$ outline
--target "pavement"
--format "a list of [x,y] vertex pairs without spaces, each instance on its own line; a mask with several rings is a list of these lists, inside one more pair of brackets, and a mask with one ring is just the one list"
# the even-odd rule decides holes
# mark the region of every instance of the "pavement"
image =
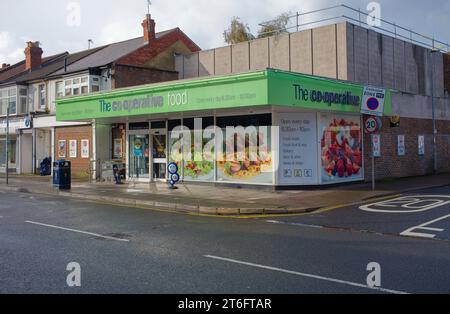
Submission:
[[110,183],[91,183],[78,180],[72,181],[72,189],[68,191],[60,191],[53,188],[49,177],[29,176],[11,176],[9,187],[3,182],[4,177],[0,177],[0,189],[36,194],[57,195],[81,199],[163,210],[185,212],[194,214],[211,215],[239,216],[244,217],[256,215],[272,215],[301,214],[359,203],[369,199],[384,197],[428,187],[437,187],[450,184],[450,174],[441,174],[443,175],[410,178],[379,182],[376,191],[372,191],[371,184],[356,184],[312,190],[276,191],[266,189],[236,188],[221,186],[190,184],[179,184],[177,190],[172,190],[164,183],[128,183],[121,185],[117,185]]
[[409,178],[378,182],[376,191],[372,191],[371,184],[365,184],[361,183],[334,187],[325,187],[314,190],[276,191],[266,189],[236,188],[231,187],[180,183],[177,190],[172,190],[164,183],[156,183],[146,184],[130,183],[119,185],[108,183],[92,183],[74,180],[70,191],[60,191],[53,188],[49,177],[29,176],[11,176],[9,187],[4,184],[4,176],[0,178],[0,189],[35,194],[56,195],[98,202],[117,204],[162,210],[184,212],[200,215],[217,215],[247,217],[258,215],[280,215],[301,214],[357,204],[366,200],[380,198],[425,188],[438,187],[450,184],[450,174],[441,175]]
[[[395,200],[381,206],[372,200],[362,204],[320,213],[278,218],[282,223],[275,223],[266,218],[252,219],[226,219],[147,210],[140,208],[98,203],[56,195],[31,194],[0,190],[0,293],[56,293],[75,294],[98,293],[125,293],[234,294],[335,294],[450,293],[450,242],[439,238],[448,238],[448,233],[435,231],[439,229],[450,229],[449,220],[442,220],[418,232],[441,233],[440,237],[432,239],[399,235],[400,231],[439,217],[450,210],[449,205],[439,201],[438,195],[450,195],[450,187],[413,192],[415,197],[433,195],[435,200],[421,203],[412,200],[401,202]],[[367,212],[360,210],[361,205],[376,210],[381,207],[395,212],[402,210],[392,204],[402,204],[404,210],[422,210],[435,205],[441,206],[415,213],[403,213]],[[380,286],[368,286],[367,279],[373,279],[373,265],[378,265],[376,277],[380,279]],[[306,225],[310,222],[321,223],[350,228],[329,228]],[[168,309],[177,307],[176,302],[163,305]],[[79,286],[71,286],[74,278],[79,278]],[[375,232],[362,232],[366,227]]]

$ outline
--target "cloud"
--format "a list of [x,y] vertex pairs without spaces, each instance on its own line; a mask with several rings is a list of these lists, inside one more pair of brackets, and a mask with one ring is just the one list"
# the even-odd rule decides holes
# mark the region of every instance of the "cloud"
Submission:
[[18,38],[10,32],[6,31],[0,31],[0,63],[6,63],[13,64],[23,59],[24,57],[24,44],[21,44],[21,39]]
[[[142,35],[141,23],[147,12],[146,1],[140,0],[38,0],[1,0],[3,6],[9,9],[8,14],[3,14],[0,23],[0,62],[12,63],[23,57],[23,51],[25,44],[24,36],[33,40],[40,40],[43,44],[44,56],[65,51],[73,52],[87,48],[87,39],[93,39],[95,46],[127,39]],[[233,16],[238,16],[249,25],[254,34],[258,31],[258,23],[272,19],[284,12],[308,11],[342,3],[340,0],[225,0],[153,0],[151,8],[151,13],[156,22],[157,31],[179,27],[200,46],[205,49],[223,46],[223,31],[227,29]],[[445,41],[449,39],[450,20],[448,18],[450,8],[448,0],[436,0],[425,2],[417,0],[376,0],[382,4],[382,17],[422,33],[433,34]],[[67,16],[72,12],[67,9],[67,4],[74,1],[81,5],[81,26],[70,28],[67,24]],[[371,0],[346,0],[345,3],[353,7],[364,9]],[[32,25],[20,21],[33,21]],[[304,16],[300,22],[305,22]],[[16,19],[21,15],[21,20]]]

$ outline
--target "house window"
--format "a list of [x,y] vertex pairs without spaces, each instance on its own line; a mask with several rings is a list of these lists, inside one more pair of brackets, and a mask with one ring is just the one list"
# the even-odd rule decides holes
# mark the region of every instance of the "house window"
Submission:
[[28,93],[27,88],[20,88],[19,91],[19,112],[20,114],[24,114],[28,113],[27,98],[28,97],[27,94]]
[[0,115],[4,115],[3,116],[7,115],[7,109],[9,105],[9,114],[12,115],[16,115],[17,113],[17,90],[15,86],[14,88],[6,89],[0,91]]
[[42,84],[38,86],[39,98],[39,108],[41,109],[45,109],[46,107],[46,88],[45,84]]
[[63,83],[62,81],[58,81],[57,83],[56,81],[55,87],[56,99],[60,99],[60,98],[64,97],[64,90]]
[[71,79],[65,81],[65,96],[70,96],[74,95],[74,96],[78,95],[87,94],[89,93],[89,80],[88,75],[84,77]]

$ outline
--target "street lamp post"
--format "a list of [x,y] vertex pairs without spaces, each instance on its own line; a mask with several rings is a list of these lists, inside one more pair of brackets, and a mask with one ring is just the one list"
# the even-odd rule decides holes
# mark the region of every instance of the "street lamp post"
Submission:
[[433,48],[431,51],[431,56],[432,56],[431,60],[432,66],[431,70],[432,74],[431,81],[431,97],[432,113],[433,135],[433,166],[434,174],[437,174],[438,170],[437,153],[437,133],[438,133],[436,125],[436,111],[435,107],[434,90],[434,64],[435,66],[433,55],[435,53],[439,51],[435,49],[434,48],[434,42],[433,44]]

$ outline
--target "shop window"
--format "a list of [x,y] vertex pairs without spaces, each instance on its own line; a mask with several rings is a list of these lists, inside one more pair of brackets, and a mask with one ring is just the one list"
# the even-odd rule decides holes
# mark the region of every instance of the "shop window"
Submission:
[[158,121],[156,122],[151,122],[151,129],[165,129],[166,127],[166,122],[164,121]]
[[217,125],[221,128],[225,128],[228,126],[234,127],[239,126],[245,127],[252,126],[258,127],[259,126],[272,126],[272,114],[260,114],[258,115],[251,115],[237,116],[217,117],[216,122],[217,120]]
[[149,128],[149,123],[147,122],[140,122],[138,123],[129,123],[129,130],[148,130]]
[[181,124],[181,119],[177,119],[179,120],[169,120],[168,123],[168,128],[169,132],[172,132],[175,128],[180,126]]

